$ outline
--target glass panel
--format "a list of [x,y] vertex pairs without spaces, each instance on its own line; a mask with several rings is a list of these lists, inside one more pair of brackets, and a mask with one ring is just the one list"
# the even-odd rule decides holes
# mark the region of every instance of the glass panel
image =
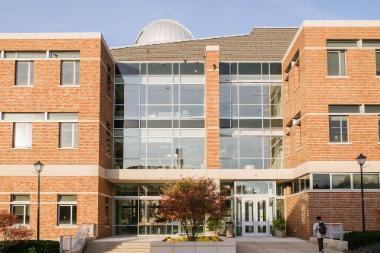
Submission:
[[258,217],[257,221],[266,221],[266,200],[262,200],[257,202],[257,206],[258,212],[257,211]]
[[229,75],[230,73],[230,65],[229,63],[221,62],[219,65],[219,71],[220,75]]
[[14,123],[14,141],[13,143],[15,148],[30,148],[32,144],[32,124],[30,123],[25,123],[17,122],[19,123]]
[[345,47],[357,47],[357,41],[355,40],[327,40],[326,44],[328,48],[329,47],[336,47],[340,48]]
[[181,75],[203,75],[204,73],[204,64],[202,63],[197,62],[195,63],[180,63],[180,69]]
[[68,59],[80,58],[80,52],[78,51],[50,51],[50,58],[56,58],[65,59],[70,58]]
[[245,206],[245,221],[248,222],[253,222],[254,220],[254,203],[255,202],[251,201],[248,200],[244,202]]
[[33,84],[33,62],[29,62],[17,61],[16,64],[16,85],[29,85]]
[[281,67],[281,63],[270,63],[270,75],[272,80],[276,80],[281,79],[282,71]]
[[261,104],[262,102],[261,96],[262,92],[261,90],[261,86],[240,86],[239,89],[239,103],[242,104]]
[[252,75],[254,79],[261,79],[261,63],[238,63],[239,75]]
[[172,104],[172,86],[170,85],[148,85],[148,99],[147,103],[152,104]]
[[7,58],[14,58],[23,59],[27,59],[34,58],[32,59],[39,58],[46,58],[46,51],[21,51],[17,52],[8,51],[4,52],[4,57]]
[[171,75],[172,73],[172,64],[170,63],[148,63],[148,75]]
[[48,118],[49,120],[60,121],[65,121],[69,120],[76,121],[78,120],[78,113],[48,113]]
[[380,75],[380,53],[378,50],[376,53],[376,75]]
[[3,114],[2,112],[2,118],[3,120],[12,121],[41,121],[45,120],[45,113],[8,113],[4,112]]
[[72,61],[62,61],[61,64],[61,85],[70,85],[74,84],[74,75],[75,67],[73,66],[76,64]]
[[118,225],[137,225],[138,223],[138,200],[116,200],[115,224]]
[[60,225],[67,224],[71,224],[71,205],[64,205],[66,206],[59,205],[58,208],[59,215],[58,224]]
[[70,202],[77,201],[77,196],[75,195],[59,195],[58,198],[58,202]]
[[330,175],[328,174],[313,174],[313,189],[330,189]]
[[335,189],[350,189],[351,187],[351,185],[350,174],[333,174],[332,177],[332,188]]
[[139,100],[139,85],[126,85],[124,88],[124,93],[123,95],[125,99],[119,104],[132,105],[139,105],[140,101]]
[[60,123],[60,141],[59,146],[62,148],[73,148],[74,146],[73,132],[74,128],[73,129],[74,123]]
[[245,158],[243,157],[249,158],[253,158],[262,157],[262,137],[258,136],[240,136],[240,141],[239,145],[240,153],[240,158]]
[[202,85],[181,85],[180,88],[180,103],[183,104],[203,104],[204,102],[204,90]]
[[12,214],[14,214],[17,218],[17,223],[20,224],[25,224],[25,223],[28,224],[26,222],[24,223],[24,218],[26,218],[24,215],[24,211],[26,211],[25,208],[26,210],[26,205],[13,205],[12,208]]
[[12,195],[12,201],[30,201],[30,195]]
[[139,63],[118,63],[117,65],[119,70],[122,75],[138,75],[140,74],[140,70]]
[[333,52],[328,51],[327,54],[328,66],[328,75],[331,76],[335,76],[340,74],[339,67],[339,52],[337,51],[331,51]]
[[114,195],[117,196],[139,196],[139,185],[137,184],[117,184],[115,185],[114,186]]
[[[380,188],[379,181],[379,174],[363,174],[363,188],[366,189],[378,189]],[[361,189],[361,178],[360,174],[354,174],[353,177],[353,188],[356,189]]]
[[340,56],[340,73],[339,71],[340,76],[344,76],[346,75],[346,71],[345,56],[345,51],[340,51],[339,58]]

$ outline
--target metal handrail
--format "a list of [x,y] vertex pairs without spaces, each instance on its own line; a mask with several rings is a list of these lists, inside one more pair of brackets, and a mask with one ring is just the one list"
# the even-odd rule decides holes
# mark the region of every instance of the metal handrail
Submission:
[[83,250],[85,245],[88,238],[94,235],[94,224],[84,224],[79,227],[79,228],[76,234],[77,235],[61,236],[60,237],[60,253],[72,253],[76,252],[78,253],[82,253]]

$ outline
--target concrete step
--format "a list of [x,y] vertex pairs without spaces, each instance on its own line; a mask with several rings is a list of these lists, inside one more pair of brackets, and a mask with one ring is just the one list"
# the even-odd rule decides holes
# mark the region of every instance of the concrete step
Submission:
[[88,243],[84,252],[85,253],[150,253],[150,246],[149,242],[107,242],[97,241],[95,240]]

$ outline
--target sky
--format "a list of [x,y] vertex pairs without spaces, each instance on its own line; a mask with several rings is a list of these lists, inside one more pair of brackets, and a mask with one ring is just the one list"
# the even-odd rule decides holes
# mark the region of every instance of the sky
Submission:
[[248,34],[254,26],[299,26],[303,20],[316,19],[340,19],[347,20],[356,19],[367,20],[380,19],[380,0],[232,0],[0,0],[0,32],[102,32],[109,47],[132,45],[141,29],[151,21],[164,18],[176,19],[188,27],[196,38],[242,34]]

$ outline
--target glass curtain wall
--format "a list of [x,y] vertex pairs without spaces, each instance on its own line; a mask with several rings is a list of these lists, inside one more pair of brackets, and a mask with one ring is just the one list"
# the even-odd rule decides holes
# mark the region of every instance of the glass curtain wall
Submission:
[[220,93],[220,110],[221,144],[220,148],[221,158],[221,167],[224,169],[259,169],[282,168],[283,160],[283,121],[281,99],[281,91],[282,87],[281,78],[281,63],[258,62],[253,63],[241,62],[223,62],[220,68]]
[[199,62],[157,62],[142,63],[118,63],[118,70],[115,87],[115,97],[114,168],[137,169],[199,169],[204,167],[204,140],[205,136],[204,125],[204,64]]

